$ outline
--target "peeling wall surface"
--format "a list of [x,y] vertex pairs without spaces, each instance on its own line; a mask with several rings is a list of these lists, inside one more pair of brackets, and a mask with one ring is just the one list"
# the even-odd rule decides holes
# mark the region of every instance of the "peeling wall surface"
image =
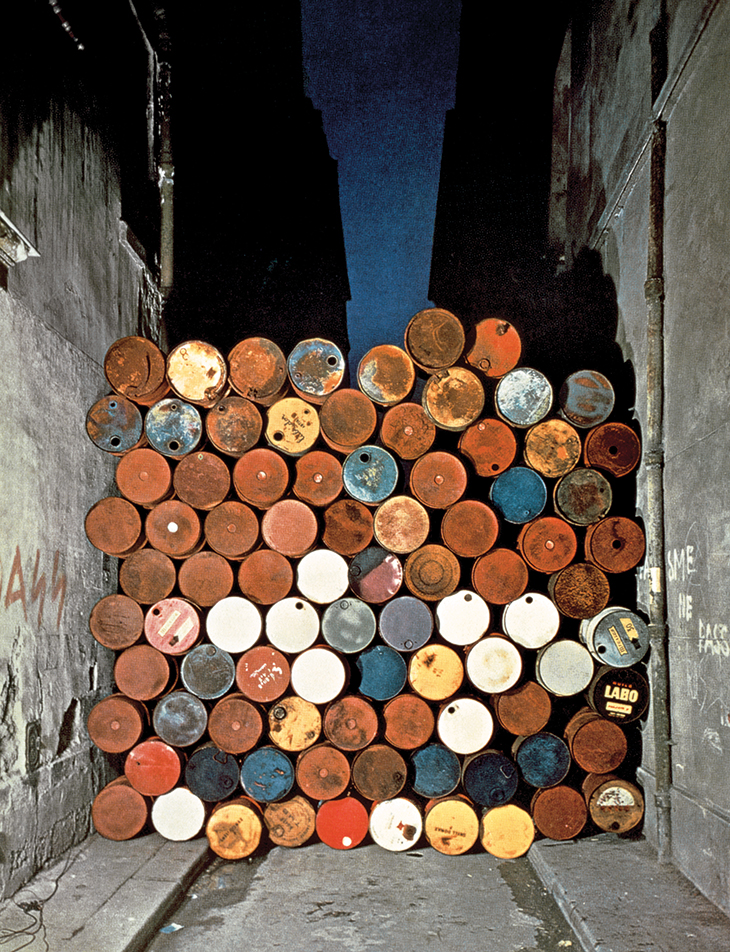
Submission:
[[[666,563],[663,567],[668,608],[671,741],[671,849],[673,862],[715,903],[730,913],[730,789],[727,766],[730,736],[730,600],[726,574],[730,553],[730,475],[727,416],[730,356],[729,264],[730,258],[730,169],[726,156],[730,122],[730,4],[723,2],[617,0],[579,7],[571,31],[570,123],[561,123],[563,141],[556,144],[556,156],[569,152],[567,213],[554,198],[553,211],[567,219],[567,228],[557,221],[551,234],[559,235],[564,226],[567,260],[586,246],[600,251],[605,273],[614,283],[619,311],[618,342],[637,375],[635,414],[645,434],[647,418],[647,309],[645,300],[650,204],[650,163],[652,119],[666,122],[667,136],[664,205],[664,455]],[[651,716],[643,731],[643,763],[639,773],[647,793],[646,834],[656,836],[654,803],[655,752]],[[637,578],[639,605],[648,605],[649,569],[641,568]],[[644,473],[638,477],[638,513],[648,519]],[[555,103],[566,100],[563,79]]]

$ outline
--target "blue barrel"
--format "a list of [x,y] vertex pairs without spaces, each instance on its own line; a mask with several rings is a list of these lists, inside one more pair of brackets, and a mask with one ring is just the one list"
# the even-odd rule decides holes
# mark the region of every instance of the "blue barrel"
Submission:
[[233,755],[222,750],[211,744],[198,749],[190,757],[185,768],[185,783],[192,793],[207,802],[219,802],[231,796],[238,788],[240,777],[240,765]]
[[419,795],[430,799],[448,795],[454,791],[460,782],[461,774],[461,766],[458,756],[448,748],[440,744],[430,744],[414,752],[411,756],[411,761],[415,772],[412,784],[413,791]]
[[322,403],[342,382],[345,370],[345,362],[341,351],[333,342],[319,338],[312,338],[299,342],[287,357],[287,368],[290,380],[298,394],[316,403]]
[[176,690],[165,696],[156,704],[153,714],[153,725],[155,734],[172,746],[185,747],[198,742],[206,731],[208,718],[208,712],[202,701],[196,696],[186,691]]
[[547,486],[538,472],[526,467],[512,467],[496,477],[490,489],[490,500],[506,521],[515,524],[524,524],[536,518],[544,509],[547,499]]
[[281,799],[289,793],[293,787],[295,776],[294,766],[284,752],[273,746],[265,746],[255,750],[244,759],[240,774],[242,786],[247,795],[260,802],[273,802]]
[[332,648],[347,654],[359,653],[371,643],[376,633],[377,625],[375,614],[368,604],[358,598],[342,598],[328,605],[322,617],[321,628],[324,639]]
[[150,408],[145,419],[145,432],[150,445],[164,456],[174,458],[181,458],[194,450],[200,442],[203,431],[203,422],[200,412],[196,407],[177,398],[167,398],[160,401]]
[[94,444],[101,450],[114,454],[123,454],[137,445],[143,435],[143,422],[140,410],[134,403],[122,396],[114,394],[105,397],[95,403],[88,412],[86,420],[87,433]]
[[376,505],[382,502],[394,492],[399,479],[399,470],[395,458],[386,450],[376,445],[363,445],[349,454],[343,464],[342,476],[345,489],[350,496],[366,505]]
[[559,393],[559,402],[562,415],[575,426],[589,429],[604,422],[613,410],[615,402],[615,393],[610,381],[602,374],[593,370],[581,370],[570,375],[563,384]]
[[411,596],[401,596],[393,599],[384,606],[380,614],[379,625],[381,636],[388,645],[401,652],[415,651],[424,646],[430,639],[433,629],[433,616],[427,604],[421,599]]
[[384,645],[377,645],[363,651],[356,659],[356,665],[360,673],[360,681],[359,690],[364,696],[377,701],[384,701],[395,697],[404,687],[407,676],[407,665],[401,654],[391,647]]
[[181,663],[180,676],[184,687],[191,693],[204,700],[211,700],[220,698],[230,690],[235,680],[235,664],[230,654],[212,644],[205,643],[195,647],[185,655]]
[[498,416],[514,427],[531,427],[546,416],[552,406],[553,398],[552,388],[547,378],[540,372],[530,367],[519,367],[507,373],[498,383],[495,393],[495,406]]
[[516,793],[519,781],[519,773],[514,762],[498,750],[486,750],[468,759],[464,766],[462,778],[465,793],[473,802],[488,808],[501,805],[510,801]]
[[526,783],[537,788],[550,787],[559,784],[567,775],[571,765],[571,756],[567,744],[560,738],[550,732],[539,732],[524,738],[518,738],[513,747],[513,753],[518,766]]

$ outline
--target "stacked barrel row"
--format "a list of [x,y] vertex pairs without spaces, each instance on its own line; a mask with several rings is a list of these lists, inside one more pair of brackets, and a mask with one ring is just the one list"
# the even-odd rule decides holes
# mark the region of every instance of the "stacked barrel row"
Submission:
[[98,794],[91,811],[98,832],[122,840],[150,825],[169,839],[187,839],[205,830],[214,850],[229,859],[251,854],[264,836],[277,845],[299,846],[315,835],[334,848],[352,848],[368,835],[387,850],[409,850],[423,837],[435,848],[454,855],[478,845],[500,857],[522,855],[537,835],[568,840],[590,827],[625,832],[642,821],[643,797],[629,776],[649,693],[642,662],[648,648],[647,625],[617,592],[644,555],[644,535],[635,519],[619,512],[642,449],[633,428],[615,419],[612,382],[594,370],[577,370],[555,392],[546,374],[522,365],[518,329],[502,319],[486,317],[467,338],[456,315],[433,307],[412,317],[402,347],[377,345],[360,361],[356,388],[345,386],[345,359],[334,343],[320,338],[303,341],[286,357],[270,339],[247,338],[225,356],[205,341],[187,341],[165,356],[152,342],[131,336],[113,343],[103,365],[112,391],[89,410],[86,432],[100,449],[118,456],[115,493],[93,505],[86,518],[87,537],[100,550],[119,559],[119,591],[100,599],[89,617],[93,637],[115,652],[115,693],[95,705],[87,719],[90,737],[104,752],[122,757],[123,775]]

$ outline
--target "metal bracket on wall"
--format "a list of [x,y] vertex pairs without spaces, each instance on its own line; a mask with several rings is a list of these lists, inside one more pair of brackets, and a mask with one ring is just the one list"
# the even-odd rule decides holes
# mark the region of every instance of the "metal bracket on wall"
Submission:
[[26,772],[30,773],[36,770],[40,767],[41,759],[41,726],[39,721],[33,721],[26,724]]

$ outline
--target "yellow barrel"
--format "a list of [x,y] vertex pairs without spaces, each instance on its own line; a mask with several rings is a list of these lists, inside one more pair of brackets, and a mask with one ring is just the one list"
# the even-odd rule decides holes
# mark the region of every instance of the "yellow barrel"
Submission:
[[482,816],[480,834],[481,843],[486,851],[497,858],[510,859],[525,855],[535,839],[535,825],[530,813],[513,803],[487,809]]
[[438,800],[427,806],[424,821],[424,833],[431,847],[446,855],[461,855],[473,847],[479,837],[479,818],[472,804],[462,797],[449,796]]

